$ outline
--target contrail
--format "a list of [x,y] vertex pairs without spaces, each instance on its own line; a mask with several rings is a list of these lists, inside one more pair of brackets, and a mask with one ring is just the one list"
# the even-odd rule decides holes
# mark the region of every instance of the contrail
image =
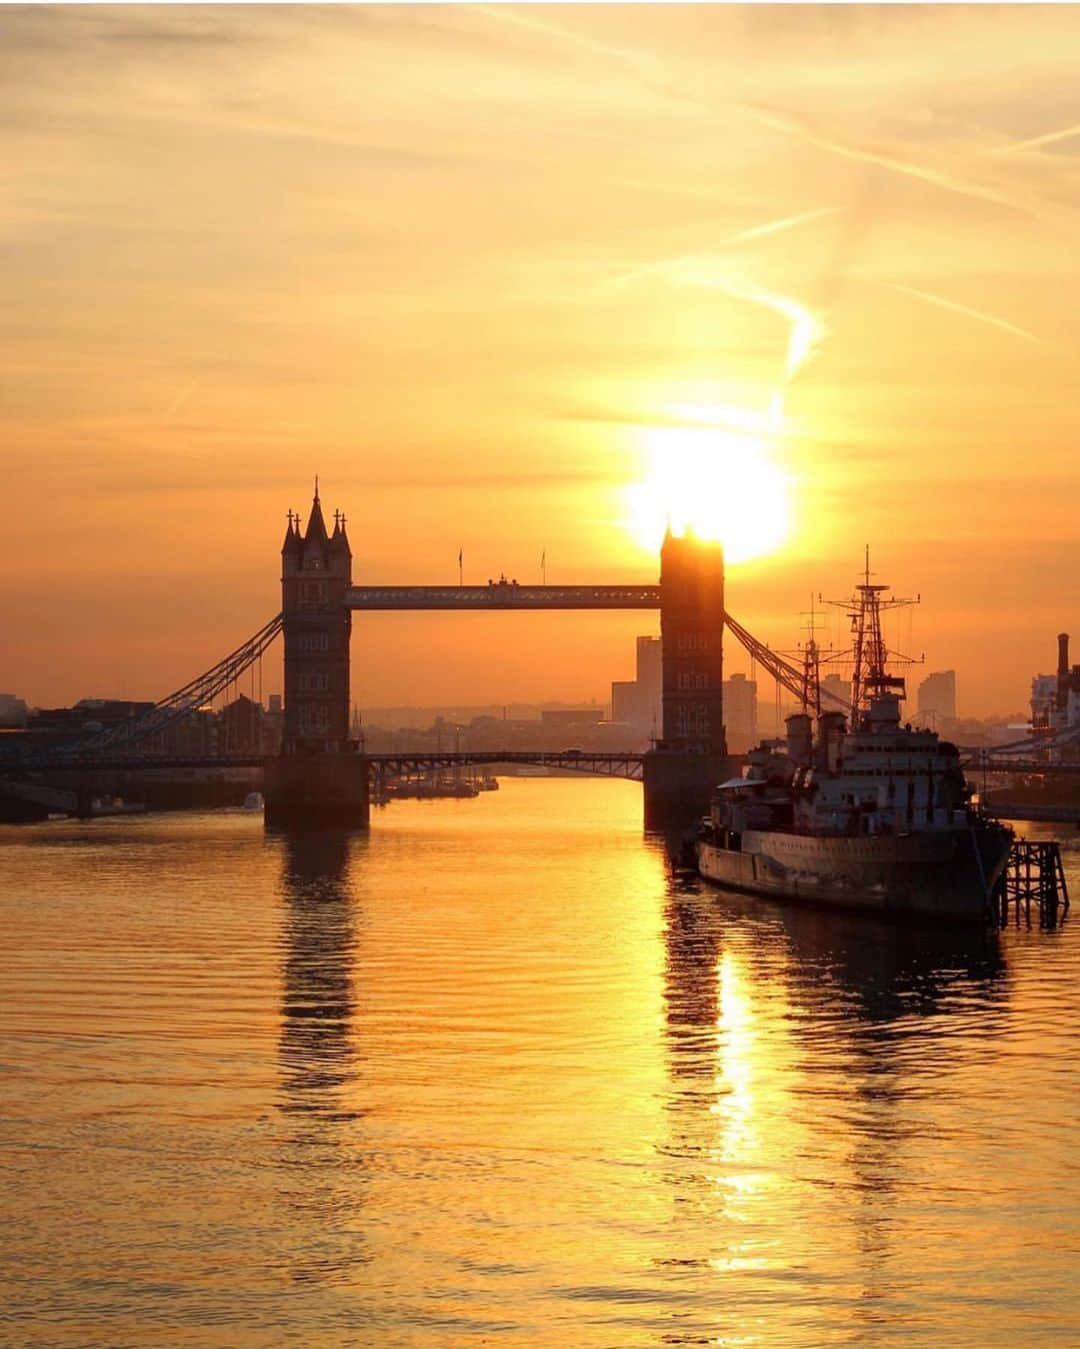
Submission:
[[637,53],[607,44],[576,32],[523,14],[504,6],[492,7],[478,5],[473,10],[497,22],[506,23],[621,61],[633,69],[637,74],[651,79],[652,73],[646,60]]
[[997,316],[967,306],[935,294],[897,283],[869,278],[863,278],[875,284],[922,300],[928,303],[1000,329],[1029,343],[1039,343],[1040,339],[1034,334]]
[[784,378],[788,383],[810,356],[813,346],[825,335],[826,329],[816,316],[793,298],[763,289],[745,282],[723,277],[700,279],[696,283],[718,289],[734,298],[764,307],[786,319],[791,326]]
[[[842,207],[822,207],[741,230],[721,241],[720,247],[765,236],[841,212]],[[605,284],[617,289],[648,276],[665,275],[674,280],[687,279],[684,274],[692,270],[695,263],[708,261],[697,255],[687,255],[681,258],[649,264],[618,275]],[[715,280],[690,277],[692,283],[716,287]],[[748,298],[745,294],[738,298]]]
[[991,154],[1000,157],[1058,142],[1067,139],[1080,136],[1080,123],[1031,138],[1011,143],[1005,146],[994,149]]
[[819,208],[785,217],[756,226],[749,227],[734,234],[722,241],[722,245],[745,241],[773,234],[838,213],[843,209],[836,206]]
[[657,262],[618,276],[609,284],[620,287],[649,276],[661,276],[674,283],[717,290],[735,299],[767,308],[791,324],[781,386],[774,394],[768,418],[776,428],[782,419],[785,395],[794,377],[811,356],[814,348],[828,333],[826,326],[818,317],[793,297],[766,290],[742,279],[719,273],[710,255],[687,255],[680,258]]
[[781,385],[773,395],[769,416],[774,427],[778,428],[782,420],[786,394],[795,376],[810,357],[816,344],[827,335],[827,328],[813,313],[792,297],[769,291],[740,279],[695,271],[694,264],[700,265],[701,259],[687,258],[667,268],[660,267],[676,280],[685,279],[690,283],[719,290],[733,298],[766,308],[787,320],[790,325],[788,345]]
[[1029,210],[995,190],[898,157],[856,146],[850,146],[821,135],[789,116],[781,115],[762,105],[747,104],[763,123],[775,129],[784,131],[824,150],[855,161],[875,165],[954,193],[1031,214]]
[[[826,151],[854,161],[874,165],[963,196],[985,201],[1030,215],[1035,212],[993,189],[896,156],[843,143],[822,135],[789,115],[779,113],[764,104],[731,99],[725,101],[729,107],[749,111],[766,125],[795,136]],[[475,10],[496,22],[507,23],[619,61],[631,70],[655,92],[677,101],[717,112],[717,100],[675,86],[660,76],[654,65],[639,53],[610,45],[567,29],[522,15],[506,6],[492,7],[480,5]],[[1063,139],[1074,130],[1049,134],[1054,139]],[[1030,145],[1050,142],[1037,137]],[[1022,143],[1012,149],[1025,148]]]

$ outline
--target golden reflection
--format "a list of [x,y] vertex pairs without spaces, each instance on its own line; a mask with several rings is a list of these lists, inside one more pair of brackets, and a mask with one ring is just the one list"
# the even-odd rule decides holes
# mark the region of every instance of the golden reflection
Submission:
[[[933,1060],[954,1006],[979,1012],[982,1036],[992,1035],[999,1024],[1002,964],[996,942],[971,941],[950,933],[913,931],[811,910],[777,909],[725,895],[673,891],[667,906],[666,1024],[669,1076],[669,1134],[663,1150],[672,1199],[671,1244],[683,1264],[707,1268],[726,1282],[743,1275],[782,1280],[794,1292],[823,1280],[833,1288],[837,1308],[853,1305],[856,1320],[870,1331],[894,1288],[889,1271],[905,1241],[902,1187],[912,1173],[945,1177],[947,1165],[923,1125],[928,1090],[922,1056]],[[771,1304],[767,1342],[806,1342],[797,1297]],[[736,1312],[720,1312],[710,1330],[736,1335],[749,1329]],[[826,1337],[832,1312],[823,1306],[818,1330]],[[985,1066],[981,1054],[971,1061],[976,1072]]]
[[349,1107],[350,1088],[356,1089],[357,1057],[352,1035],[356,1006],[353,971],[356,955],[356,919],[349,881],[351,851],[367,841],[338,831],[289,835],[285,837],[282,882],[284,908],[281,1025],[279,1048],[280,1093],[278,1108],[290,1125],[281,1147],[282,1201],[320,1234],[317,1241],[280,1254],[295,1284],[339,1283],[372,1257],[361,1225],[368,1178],[363,1156],[355,1147],[355,1123],[364,1113]]
[[354,1053],[351,1041],[351,1024],[354,1008],[352,969],[354,957],[354,921],[348,887],[349,838],[344,834],[316,834],[287,837],[284,879],[286,911],[280,1056],[283,1094],[281,1108],[287,1112],[314,1115],[337,1115],[341,1110],[341,1093],[354,1075]]
[[[717,1046],[720,1071],[717,1080],[726,1094],[724,1103],[712,1106],[713,1113],[725,1115],[726,1121],[721,1155],[726,1160],[738,1160],[757,1148],[759,1140],[755,1129],[753,1084],[755,1047],[754,1016],[746,981],[737,956],[729,949],[721,954],[718,968],[719,1008]],[[724,1176],[723,1182],[735,1189],[747,1192],[753,1188],[758,1178],[750,1174]]]

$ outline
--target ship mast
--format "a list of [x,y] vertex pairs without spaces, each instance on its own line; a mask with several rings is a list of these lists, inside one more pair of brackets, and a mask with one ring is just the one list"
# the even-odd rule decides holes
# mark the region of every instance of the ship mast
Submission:
[[811,593],[809,610],[807,614],[807,639],[803,652],[803,668],[802,709],[804,713],[812,713],[816,718],[821,712],[820,663],[820,649],[816,639],[816,616],[813,593]]
[[889,651],[884,640],[881,623],[881,612],[918,603],[921,597],[915,599],[894,597],[884,599],[883,595],[891,587],[871,583],[870,552],[868,543],[865,548],[863,577],[851,598],[826,602],[845,611],[850,620],[853,639],[852,657],[853,663],[851,700],[853,729],[859,726],[868,712],[873,699],[884,694],[894,694],[901,699],[906,696],[906,682],[903,677],[890,675],[887,668],[890,654],[904,664],[914,663],[913,658]]

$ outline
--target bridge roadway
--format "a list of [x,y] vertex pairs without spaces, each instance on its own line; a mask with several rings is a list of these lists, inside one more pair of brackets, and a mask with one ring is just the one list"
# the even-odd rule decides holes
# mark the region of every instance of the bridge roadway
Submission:
[[[373,769],[392,775],[446,770],[458,767],[509,764],[539,766],[592,774],[641,780],[644,755],[638,752],[598,752],[574,750],[489,750],[485,751],[405,752],[356,755]],[[111,756],[103,755],[85,759],[76,758],[50,766],[49,772],[74,773],[82,772],[260,768],[266,764],[266,756],[159,756],[145,755]]]
[[1004,757],[996,758],[991,755],[985,759],[975,756],[963,761],[962,766],[972,775],[976,770],[999,774],[1063,775],[1080,774],[1080,761],[1057,763],[1048,763],[1036,760],[1009,759]]
[[484,586],[350,586],[345,593],[345,607],[352,610],[451,610],[455,611],[558,610],[578,609],[655,610],[660,608],[660,585],[582,585],[576,586],[520,585],[511,581],[500,580]]

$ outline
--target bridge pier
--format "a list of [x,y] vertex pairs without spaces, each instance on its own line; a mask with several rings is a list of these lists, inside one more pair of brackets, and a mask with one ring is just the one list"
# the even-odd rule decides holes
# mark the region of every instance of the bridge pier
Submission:
[[94,794],[92,785],[88,777],[81,775],[75,787],[75,817],[81,820],[90,819],[93,814],[93,798]]
[[314,753],[286,755],[267,760],[265,768],[264,795],[264,822],[270,828],[320,827],[367,828],[370,823],[370,779],[369,764],[364,756],[355,754]]
[[725,756],[659,747],[644,754],[643,761],[644,826],[647,831],[665,833],[685,831],[708,812],[713,791],[719,783],[738,773],[743,760],[738,756]]

